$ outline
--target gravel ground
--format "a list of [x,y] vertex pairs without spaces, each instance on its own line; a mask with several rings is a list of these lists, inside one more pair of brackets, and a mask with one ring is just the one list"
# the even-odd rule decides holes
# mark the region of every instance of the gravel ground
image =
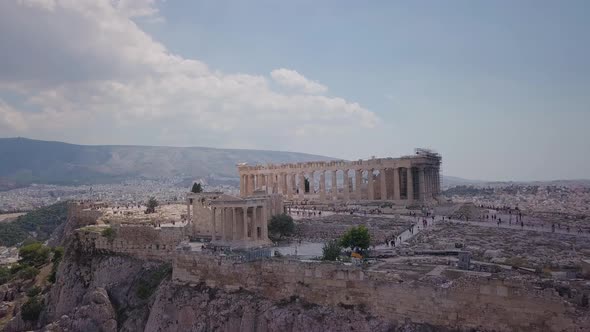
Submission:
[[455,243],[461,243],[465,245],[465,249],[471,252],[474,259],[535,268],[554,268],[579,265],[581,259],[590,259],[590,241],[588,237],[571,234],[563,234],[525,230],[473,226],[462,224],[454,224],[446,222],[437,225],[420,233],[410,240],[411,247],[416,250],[424,250],[455,249]]
[[371,235],[372,242],[377,245],[384,243],[385,239],[393,238],[401,233],[410,226],[410,222],[402,220],[398,218],[393,218],[374,216],[363,216],[339,214],[315,218],[305,218],[296,220],[296,236],[306,240],[325,240],[334,239],[339,237],[350,228],[354,226],[363,225],[367,227]]

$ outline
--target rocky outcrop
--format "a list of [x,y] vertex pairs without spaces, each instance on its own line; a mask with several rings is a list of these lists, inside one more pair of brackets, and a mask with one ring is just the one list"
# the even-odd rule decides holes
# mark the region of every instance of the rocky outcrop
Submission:
[[433,326],[409,324],[394,327],[391,322],[375,317],[364,308],[356,306],[321,306],[303,301],[296,296],[277,302],[241,289],[229,291],[208,287],[203,284],[192,285],[176,284],[171,281],[170,271],[165,264],[140,260],[122,255],[106,255],[86,252],[78,248],[75,240],[70,243],[67,253],[59,267],[57,280],[48,295],[46,309],[36,327],[13,323],[10,331],[17,331],[31,328],[46,331],[282,331],[434,331]]
[[176,285],[166,280],[158,289],[151,308],[145,331],[239,331],[246,332],[261,331],[276,332],[300,331],[442,331],[431,326],[416,324],[405,324],[395,326],[366,312],[361,308],[331,307],[315,305],[294,297],[284,301],[274,302],[242,290],[227,292],[207,287],[202,284],[190,286],[186,285]]

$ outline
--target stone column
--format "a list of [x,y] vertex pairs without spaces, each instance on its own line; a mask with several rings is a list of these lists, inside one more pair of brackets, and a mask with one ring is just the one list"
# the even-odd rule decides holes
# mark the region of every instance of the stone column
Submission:
[[414,198],[413,182],[412,171],[412,167],[408,167],[407,169],[406,167],[407,177],[407,198],[408,202],[412,202]]
[[247,213],[248,207],[242,207],[243,211],[243,235],[242,233],[243,238],[241,238],[245,241],[249,240],[248,239],[248,222]]
[[315,194],[315,184],[314,175],[314,171],[310,171],[309,174],[308,178],[309,184],[309,194],[311,195]]
[[213,206],[212,210],[211,219],[211,241],[215,241],[216,239],[216,224],[215,226],[216,220],[216,210]]
[[292,176],[292,174],[288,173],[286,174],[285,175],[286,187],[287,193],[287,197],[290,201],[292,198],[292,191],[293,189],[291,180]]
[[357,200],[361,200],[362,198],[362,176],[363,171],[361,170],[355,170],[355,186],[354,190],[355,194],[355,197]]
[[258,225],[257,214],[257,206],[254,206],[253,209],[252,226],[252,232],[251,236],[254,241],[259,240],[257,230]]
[[337,180],[337,172],[336,170],[332,170],[332,185],[331,189],[332,193],[332,198],[333,200],[337,200],[338,193]]
[[237,230],[236,209],[235,207],[232,207],[232,239],[233,241],[238,240]]
[[326,183],[325,182],[325,171],[321,170],[323,171],[320,171],[320,180],[319,184],[320,196],[320,201],[325,201],[326,197],[326,192],[325,187]]
[[401,185],[399,168],[394,168],[393,171],[393,199],[396,200],[400,200],[400,191]]
[[262,206],[262,219],[260,225],[261,223],[262,231],[262,238],[264,241],[268,241],[268,208],[265,202]]
[[254,182],[254,175],[252,174],[250,175],[249,176],[248,191],[248,195],[252,195],[255,189]]
[[226,220],[226,208],[221,208],[221,233],[222,241],[226,242],[226,232],[225,228]]
[[419,195],[418,195],[420,200],[424,201],[426,197],[426,189],[427,187],[425,182],[426,180],[425,170],[424,167],[419,167],[419,191]]
[[439,195],[441,191],[440,184],[440,175],[438,167],[436,170],[435,168],[435,195],[437,196]]
[[244,196],[244,175],[242,174],[240,174],[240,196]]
[[297,173],[291,173],[291,179],[292,195],[294,196],[296,194],[297,182]]
[[272,194],[273,190],[273,174],[271,173],[272,174],[268,174],[266,180],[266,193],[268,194]]
[[430,184],[429,191],[429,197],[433,197],[435,192],[435,182],[434,169],[432,168],[430,168],[429,175]]
[[369,169],[367,170],[368,186],[368,200],[374,200],[374,173],[373,175],[374,170],[373,169]]
[[380,188],[381,200],[387,200],[387,196],[386,177],[386,171],[384,168],[380,170]]
[[344,169],[346,170],[343,170],[343,178],[344,182],[343,189],[343,199],[344,201],[348,201],[350,199],[349,196],[349,184],[348,169]]

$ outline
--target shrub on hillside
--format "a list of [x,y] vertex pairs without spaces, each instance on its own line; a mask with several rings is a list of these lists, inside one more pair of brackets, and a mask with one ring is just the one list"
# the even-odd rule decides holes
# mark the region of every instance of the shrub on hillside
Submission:
[[341,248],[339,242],[336,240],[331,240],[327,242],[323,245],[322,252],[322,260],[335,261],[340,256],[341,252]]
[[32,266],[26,266],[22,268],[18,270],[19,271],[15,274],[17,278],[27,280],[33,279],[38,275],[40,271],[36,268]]
[[38,296],[35,296],[30,298],[25,302],[21,308],[21,316],[23,320],[28,321],[36,321],[39,317],[40,313],[43,311],[44,307],[43,299]]
[[33,266],[38,267],[48,263],[51,250],[49,247],[45,246],[39,242],[35,242],[20,248],[19,253],[20,259],[19,263],[25,265]]

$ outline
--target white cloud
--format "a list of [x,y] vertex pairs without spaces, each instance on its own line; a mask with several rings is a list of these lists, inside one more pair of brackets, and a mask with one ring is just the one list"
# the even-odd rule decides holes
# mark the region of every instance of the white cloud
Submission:
[[315,94],[319,94],[323,93],[327,91],[327,87],[315,81],[310,80],[305,77],[299,73],[297,71],[283,68],[279,68],[281,69],[276,69],[271,72],[271,77],[279,84],[286,87],[291,88],[298,89],[306,93]]
[[1,128],[7,131],[20,132],[24,131],[28,127],[21,113],[16,111],[1,99],[0,100],[0,128]]
[[[212,70],[203,62],[174,55],[139,28],[132,18],[159,15],[154,1],[124,1],[22,0],[18,2],[0,2],[0,42],[3,50],[0,65],[0,97],[3,90],[20,96],[26,100],[18,106],[2,105],[2,121],[4,125],[32,136],[86,143],[127,143],[185,145],[203,145],[304,150],[311,144],[340,144],[350,139],[352,133],[376,126],[379,120],[375,114],[356,103],[340,98],[321,95],[327,88],[302,76],[293,70],[275,69],[270,77],[244,74],[231,74]],[[270,79],[303,92],[286,94],[272,89]],[[294,138],[303,129],[307,136]],[[23,111],[32,107],[36,112]],[[321,135],[330,131],[329,138]]]

